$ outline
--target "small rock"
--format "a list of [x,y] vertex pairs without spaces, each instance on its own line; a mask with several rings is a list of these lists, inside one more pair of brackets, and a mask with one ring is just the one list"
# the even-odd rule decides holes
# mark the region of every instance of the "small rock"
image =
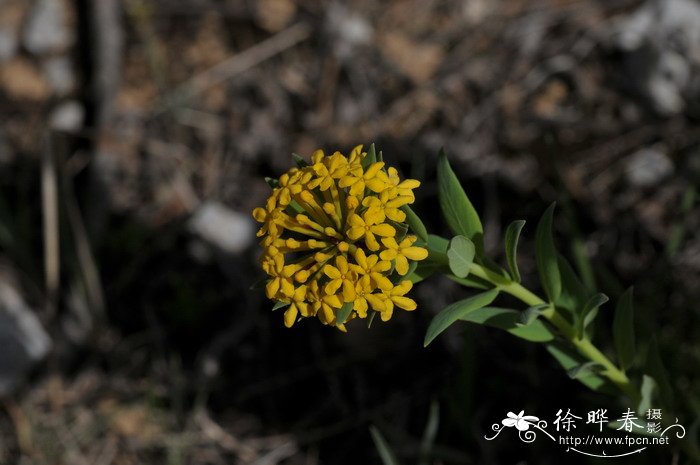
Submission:
[[10,393],[31,369],[33,365],[44,358],[51,348],[51,340],[36,316],[14,286],[0,277],[0,348],[0,396]]
[[190,220],[189,225],[192,231],[202,239],[222,250],[229,253],[239,253],[252,244],[255,234],[255,230],[252,219],[248,216],[231,210],[224,205],[214,202],[206,202],[199,207]]
[[371,44],[374,34],[374,30],[368,21],[362,16],[349,10],[344,6],[334,1],[329,8],[326,22],[328,31],[335,39],[334,49],[336,56],[342,59],[350,59],[355,53],[356,48]]
[[653,186],[657,184],[672,173],[674,169],[673,163],[664,153],[657,149],[651,148],[644,148],[632,155],[626,166],[625,173],[628,182],[634,186],[644,188]]
[[424,83],[432,77],[442,63],[445,53],[443,47],[439,45],[415,41],[407,36],[397,32],[391,32],[384,35],[380,43],[380,48],[386,59],[412,80],[416,84]]
[[18,47],[18,42],[16,34],[12,31],[5,29],[0,29],[0,63],[4,62],[14,57],[17,51]]
[[49,125],[53,130],[67,132],[74,132],[80,129],[83,123],[85,110],[83,106],[78,101],[67,101],[57,106],[51,113],[49,117]]
[[15,56],[19,48],[19,31],[21,27],[22,21],[27,9],[26,3],[21,0],[0,0],[0,63],[9,60]]
[[65,95],[75,89],[76,85],[76,78],[72,64],[69,58],[65,56],[59,56],[55,57],[51,57],[42,62],[42,67],[45,75],[55,94],[61,96]]
[[34,64],[30,60],[23,58],[16,58],[0,66],[0,88],[4,89],[10,97],[18,100],[41,101],[47,99],[51,93],[50,85]]
[[61,0],[36,0],[35,4],[30,12],[25,24],[23,34],[23,43],[27,50],[34,54],[39,54],[64,51],[73,43],[73,35],[68,23],[68,18],[66,12],[66,4]]

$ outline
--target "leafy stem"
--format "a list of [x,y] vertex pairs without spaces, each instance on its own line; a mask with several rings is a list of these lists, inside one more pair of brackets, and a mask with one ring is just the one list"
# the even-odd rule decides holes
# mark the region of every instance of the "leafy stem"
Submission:
[[574,328],[557,310],[556,306],[547,302],[519,283],[505,277],[505,276],[476,263],[471,263],[470,274],[480,278],[492,284],[498,289],[518,299],[529,306],[547,305],[541,315],[549,321],[558,331],[566,339],[584,356],[589,360],[598,364],[604,368],[601,374],[606,377],[624,393],[629,396],[636,405],[639,401],[641,396],[638,390],[633,384],[624,371],[618,367],[604,354],[599,350],[587,336],[578,337]]

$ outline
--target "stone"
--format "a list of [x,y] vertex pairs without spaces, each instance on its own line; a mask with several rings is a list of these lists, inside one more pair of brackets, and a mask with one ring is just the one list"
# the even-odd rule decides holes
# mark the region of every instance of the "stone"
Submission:
[[251,245],[255,236],[255,228],[252,217],[232,210],[218,202],[210,201],[202,204],[193,215],[189,222],[190,230],[203,240],[219,249],[232,254],[240,253]]
[[24,378],[35,364],[43,359],[48,353],[52,345],[52,341],[40,322],[14,285],[0,277],[0,348],[0,396],[6,395],[12,392]]
[[75,132],[81,128],[84,120],[85,110],[83,106],[78,101],[70,100],[60,104],[53,110],[49,116],[49,125],[53,130],[67,132]]
[[65,56],[56,56],[45,59],[42,64],[42,69],[48,82],[56,95],[61,96],[68,94],[76,88],[76,77],[73,66],[70,59]]
[[627,163],[625,170],[625,174],[628,181],[634,186],[643,188],[652,187],[656,185],[671,174],[674,170],[674,166],[670,159],[660,150],[653,148],[644,148],[632,155]]
[[23,33],[23,43],[27,50],[34,54],[41,54],[64,51],[72,45],[74,38],[73,33],[68,23],[67,6],[62,0],[36,0],[25,22]]

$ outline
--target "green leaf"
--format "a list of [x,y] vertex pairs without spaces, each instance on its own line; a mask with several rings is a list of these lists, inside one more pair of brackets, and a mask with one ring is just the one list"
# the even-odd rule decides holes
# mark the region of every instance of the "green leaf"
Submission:
[[439,425],[439,405],[434,399],[430,405],[430,409],[419,452],[419,465],[428,465],[430,462],[430,457],[437,433]]
[[498,290],[494,289],[463,300],[458,301],[448,306],[435,316],[428,327],[424,341],[424,348],[429,344],[441,333],[456,321],[464,318],[468,313],[488,305],[495,299],[498,294]]
[[591,361],[575,366],[567,371],[567,375],[572,379],[578,379],[595,374],[599,373],[602,366],[596,362]]
[[449,267],[453,274],[460,278],[464,278],[468,275],[475,256],[475,247],[472,241],[462,235],[456,236],[450,241],[447,252],[448,262]]
[[459,278],[449,273],[444,275],[449,279],[461,285],[466,287],[485,290],[490,289],[494,286],[489,282],[480,278],[470,275],[465,278]]
[[558,309],[565,310],[571,318],[571,322],[575,320],[577,316],[588,300],[589,296],[588,292],[581,282],[568,260],[558,253],[557,259],[561,280],[561,292],[555,303]]
[[251,284],[250,288],[248,289],[253,290],[264,289],[268,282],[270,278],[269,277],[265,277],[265,278],[260,279]]
[[418,262],[415,268],[412,273],[407,274],[406,279],[409,279],[413,284],[417,284],[430,276],[444,267],[445,266],[426,260],[424,261]]
[[275,311],[281,308],[283,308],[289,306],[291,303],[292,302],[278,301],[273,305],[272,310],[273,311]]
[[361,165],[362,165],[363,169],[365,169],[375,162],[377,162],[377,156],[375,147],[375,143],[371,144],[366,156],[365,157],[362,161]]
[[[558,341],[553,341],[546,345],[547,350],[567,372],[572,369],[587,362],[588,361]],[[583,374],[576,379],[589,388],[596,391],[613,392],[618,392],[612,388],[606,379],[595,373]]]
[[517,262],[517,249],[519,237],[523,227],[527,221],[524,220],[515,220],[508,227],[505,234],[505,247],[506,257],[511,276],[513,280],[519,283],[521,280]]
[[653,397],[657,389],[657,385],[655,381],[650,375],[644,374],[642,378],[642,382],[640,390],[641,394],[641,398],[636,410],[640,416],[644,414],[648,409],[652,408]]
[[633,289],[630,288],[619,298],[614,317],[612,330],[614,343],[619,363],[622,369],[625,370],[631,366],[635,355],[635,340],[633,308]]
[[449,245],[449,241],[442,237],[435,235],[430,234],[428,237],[427,246],[429,251],[429,255],[428,260],[434,263],[442,265],[448,265],[447,249]]
[[555,337],[548,327],[538,320],[527,326],[518,325],[518,320],[521,312],[511,309],[496,307],[483,307],[472,312],[459,319],[504,330],[520,338],[533,342],[545,342],[553,340]]
[[660,355],[656,338],[652,337],[648,350],[645,367],[645,372],[652,376],[657,384],[662,402],[664,403],[666,407],[671,407],[673,403],[673,391],[667,373]]
[[603,293],[597,293],[590,298],[583,307],[577,318],[577,331],[579,338],[582,337],[585,328],[592,322],[598,311],[598,308],[610,299]]
[[385,465],[398,465],[398,461],[395,454],[390,448],[383,436],[378,429],[373,425],[369,428],[372,438],[372,439],[379,454],[382,462]]
[[553,217],[554,209],[556,204],[552,203],[544,213],[538,224],[536,232],[536,255],[537,263],[542,285],[551,303],[556,301],[561,293],[561,278],[558,264],[557,253],[554,244],[552,229]]
[[301,156],[295,153],[292,153],[292,158],[295,163],[297,167],[302,168],[309,165],[309,163]]
[[372,311],[368,319],[367,326],[368,329],[371,328],[372,323],[374,320],[377,314],[377,312]]
[[445,219],[453,234],[466,236],[474,242],[478,255],[483,255],[483,229],[480,218],[459,182],[448,161],[443,151],[440,152],[437,171],[439,202]]
[[541,315],[543,311],[550,307],[548,304],[541,304],[533,306],[527,308],[527,309],[520,313],[517,324],[521,326],[527,326],[531,324]]
[[352,311],[353,307],[353,302],[348,302],[343,304],[343,305],[338,311],[336,318],[336,324],[344,324]]
[[428,242],[428,235],[427,230],[421,219],[418,216],[408,205],[405,205],[400,208],[406,215],[406,222],[409,226],[412,232],[420,239],[425,242]]
[[279,186],[279,182],[278,179],[269,177],[265,177],[264,179],[269,186],[274,189],[275,188]]

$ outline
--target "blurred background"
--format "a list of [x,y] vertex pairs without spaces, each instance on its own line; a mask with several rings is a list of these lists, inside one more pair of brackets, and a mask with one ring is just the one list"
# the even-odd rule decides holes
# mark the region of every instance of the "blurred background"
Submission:
[[[503,263],[502,232],[512,219],[526,219],[520,264],[526,285],[537,287],[533,240],[535,223],[550,201],[559,202],[556,224],[559,247],[591,284],[615,299],[628,285],[635,285],[638,339],[657,338],[675,390],[679,421],[688,427],[700,416],[700,306],[700,210],[695,199],[700,176],[700,3],[696,0],[400,0],[348,2],[317,0],[0,0],[0,457],[0,464],[337,464],[380,463],[367,428],[374,423],[405,464],[530,463],[566,459],[573,463],[588,463],[542,441],[525,446],[513,436],[489,443],[482,439],[507,411],[525,411],[551,421],[560,407],[584,417],[587,410],[604,406],[613,416],[624,407],[616,399],[591,392],[565,374],[543,348],[492,329],[462,324],[423,350],[422,339],[431,317],[449,302],[469,295],[454,283],[436,277],[415,287],[419,311],[398,313],[389,324],[351,324],[347,335],[308,320],[288,331],[261,291],[249,289],[261,276],[251,213],[269,194],[263,176],[277,176],[290,167],[292,151],[308,157],[315,148],[348,151],[358,143],[374,143],[405,176],[422,180],[415,207],[432,233],[448,233],[437,212],[435,161],[442,146],[484,220],[487,252]],[[434,449],[421,458],[420,444],[433,402],[441,417]],[[684,463],[669,447],[637,454],[634,463]],[[597,339],[607,351],[612,312],[601,311]],[[697,443],[697,430],[686,439]]]

